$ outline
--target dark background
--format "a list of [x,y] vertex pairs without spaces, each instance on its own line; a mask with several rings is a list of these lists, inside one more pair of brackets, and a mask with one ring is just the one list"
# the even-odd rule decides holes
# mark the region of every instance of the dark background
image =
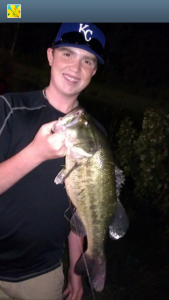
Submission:
[[[96,23],[102,29],[106,37],[106,41],[105,54],[106,64],[100,68],[94,80],[100,80],[111,87],[115,86],[141,95],[148,95],[152,97],[157,97],[160,92],[158,89],[168,90],[168,85],[169,73],[168,69],[169,63],[169,24],[157,23],[158,24],[132,23]],[[16,60],[21,63],[30,65],[37,68],[41,67],[47,63],[46,56],[46,49],[51,46],[61,23],[5,23],[0,25],[0,48],[4,50],[8,56],[4,64],[4,69],[1,73],[5,72],[5,68],[8,64],[9,59]]]

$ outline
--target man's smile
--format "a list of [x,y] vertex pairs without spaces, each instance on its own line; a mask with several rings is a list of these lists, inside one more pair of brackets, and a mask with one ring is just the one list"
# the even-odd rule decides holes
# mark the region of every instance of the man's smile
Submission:
[[81,80],[79,78],[72,76],[71,76],[67,74],[63,73],[63,77],[68,81],[75,83],[77,83]]

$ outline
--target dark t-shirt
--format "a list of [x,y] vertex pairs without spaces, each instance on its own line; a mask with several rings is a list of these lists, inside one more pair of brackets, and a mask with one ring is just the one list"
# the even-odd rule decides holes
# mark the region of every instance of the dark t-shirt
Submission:
[[[58,267],[62,258],[64,243],[70,231],[70,224],[68,220],[72,214],[72,209],[67,209],[70,205],[64,186],[55,184],[54,179],[64,164],[64,158],[60,158],[46,161],[33,170],[0,196],[0,279],[10,281],[18,281],[42,274]],[[38,130],[44,124],[56,120],[64,114],[52,107],[44,97],[41,91],[33,91],[35,92],[6,94],[0,97],[0,163],[16,154],[25,147],[32,141]],[[13,176],[16,176],[14,171]]]
[[[51,271],[59,266],[63,255],[64,244],[70,232],[70,219],[72,215],[72,207],[66,193],[64,185],[56,185],[54,182],[55,177],[61,169],[65,162],[64,158],[45,161],[25,176],[0,196],[0,280],[15,281],[21,281]],[[35,91],[24,93],[11,93],[0,96],[0,163],[13,156],[27,146],[34,138],[38,130],[44,124],[55,120],[65,115],[49,104],[43,95],[42,91]],[[104,128],[95,120],[100,129],[104,132]],[[13,176],[16,176],[14,171]]]

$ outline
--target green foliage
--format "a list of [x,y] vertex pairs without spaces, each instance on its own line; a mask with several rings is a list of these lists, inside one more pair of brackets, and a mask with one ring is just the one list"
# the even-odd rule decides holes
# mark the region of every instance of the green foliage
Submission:
[[147,201],[157,206],[161,211],[165,212],[169,211],[169,195],[168,197],[169,176],[169,116],[163,112],[150,109],[145,111],[141,130],[139,131],[133,127],[133,123],[130,119],[126,119],[122,122],[119,130],[117,134],[118,142],[118,149],[115,154],[117,160],[119,165],[124,171],[125,175],[130,175],[133,179],[135,184],[135,188],[134,192],[137,198],[143,201]]

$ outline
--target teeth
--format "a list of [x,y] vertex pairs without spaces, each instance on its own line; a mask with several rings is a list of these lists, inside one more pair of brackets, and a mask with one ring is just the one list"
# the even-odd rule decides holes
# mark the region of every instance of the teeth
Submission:
[[68,76],[66,75],[65,74],[65,78],[72,82],[77,82],[80,81],[76,79]]

